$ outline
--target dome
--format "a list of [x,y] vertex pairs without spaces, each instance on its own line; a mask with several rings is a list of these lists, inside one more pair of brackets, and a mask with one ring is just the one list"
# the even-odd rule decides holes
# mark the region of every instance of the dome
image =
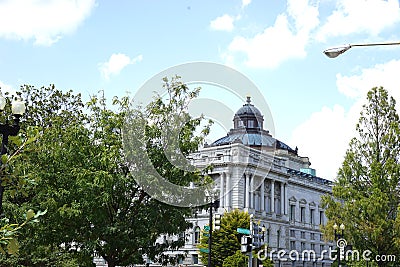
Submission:
[[297,154],[297,150],[293,149],[284,143],[272,137],[267,130],[263,130],[263,116],[258,108],[253,105],[249,96],[248,96],[245,104],[235,113],[233,121],[234,123],[234,128],[229,131],[226,136],[218,139],[209,146],[221,146],[236,143],[240,143],[247,146],[260,149],[265,148],[282,149],[292,153]]
[[235,114],[235,116],[251,115],[256,116],[262,116],[262,115],[258,108],[256,108],[253,104],[252,106],[250,98],[248,95],[247,99],[247,103],[242,106]]

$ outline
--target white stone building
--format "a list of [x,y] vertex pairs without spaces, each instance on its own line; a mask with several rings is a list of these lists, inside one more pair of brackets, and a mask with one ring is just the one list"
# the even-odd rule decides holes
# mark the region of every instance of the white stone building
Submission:
[[[284,143],[272,137],[267,130],[263,129],[263,117],[259,110],[252,105],[249,96],[247,102],[236,113],[233,119],[234,128],[229,131],[226,136],[221,138],[191,156],[192,164],[199,167],[213,164],[214,168],[211,175],[214,179],[220,194],[220,206],[217,212],[222,214],[233,209],[240,209],[253,214],[254,220],[266,226],[265,241],[274,250],[286,250],[285,260],[277,261],[277,253],[274,253],[276,266],[311,266],[326,267],[331,266],[331,261],[328,257],[320,256],[322,251],[327,250],[334,244],[324,242],[319,226],[327,221],[324,212],[320,204],[321,195],[330,193],[332,189],[332,182],[315,176],[315,170],[310,168],[309,158],[299,156],[297,148],[293,149]],[[188,218],[193,224],[193,228],[186,233],[187,241],[185,247],[181,249],[186,252],[187,256],[181,266],[206,266],[208,263],[200,263],[197,246],[200,240],[201,230],[209,221],[209,212],[205,210],[199,212],[195,218]],[[309,260],[307,253],[313,250],[316,256],[311,255]]]

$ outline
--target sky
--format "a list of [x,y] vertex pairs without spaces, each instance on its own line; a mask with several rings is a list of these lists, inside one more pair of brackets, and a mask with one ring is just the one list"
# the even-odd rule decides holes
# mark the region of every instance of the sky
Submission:
[[[294,148],[298,147],[299,155],[308,157],[320,177],[333,181],[341,164],[350,139],[355,135],[355,126],[368,90],[375,86],[384,86],[395,99],[400,103],[400,82],[398,75],[400,68],[400,46],[354,47],[335,59],[330,59],[322,53],[325,49],[343,45],[400,41],[400,8],[398,0],[217,0],[150,0],[146,1],[130,0],[109,1],[103,0],[0,0],[0,85],[3,91],[16,91],[23,83],[38,87],[55,84],[57,88],[65,90],[72,89],[88,97],[103,90],[107,98],[134,93],[148,80],[158,73],[170,67],[189,62],[211,62],[228,66],[245,75],[258,87],[267,103],[273,119],[264,121],[264,128],[274,129],[273,136]],[[221,101],[225,100],[232,110],[237,110],[244,102],[245,96],[239,101],[235,101],[211,86],[205,90],[209,95]]]

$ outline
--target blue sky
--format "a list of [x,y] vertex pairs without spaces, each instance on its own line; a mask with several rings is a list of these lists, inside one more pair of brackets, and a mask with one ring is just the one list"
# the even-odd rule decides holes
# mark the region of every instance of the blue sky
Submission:
[[[103,89],[107,97],[122,96],[128,91],[134,92],[147,80],[164,69],[187,62],[204,61],[225,64],[241,72],[253,81],[264,95],[273,116],[276,137],[293,147],[298,146],[300,155],[309,157],[313,168],[317,169],[317,175],[332,180],[341,162],[349,140],[355,133],[355,124],[368,90],[374,86],[383,85],[400,102],[400,82],[397,78],[400,67],[400,46],[380,47],[355,47],[335,59],[329,59],[321,53],[326,48],[348,44],[394,41],[400,41],[400,9],[398,0],[289,0],[285,1],[271,0],[191,0],[145,1],[123,0],[117,1],[81,0],[0,0],[0,85],[3,91],[18,89],[20,85],[29,84],[40,87],[53,83],[60,89],[73,89],[87,97]],[[240,102],[231,101],[232,110],[240,108]]]

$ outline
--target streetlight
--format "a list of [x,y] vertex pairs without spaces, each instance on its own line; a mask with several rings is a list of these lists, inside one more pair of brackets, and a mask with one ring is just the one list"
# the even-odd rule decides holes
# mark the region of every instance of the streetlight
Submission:
[[330,58],[335,58],[348,50],[353,47],[366,46],[372,46],[391,45],[400,45],[400,42],[385,42],[383,43],[377,43],[359,44],[350,44],[338,47],[330,48],[323,51],[324,54]]
[[[343,223],[338,227],[339,226],[335,223],[333,227],[334,229],[335,240],[336,240],[338,244],[337,243],[338,250],[339,248],[338,255],[338,267],[342,267],[341,266],[340,262],[342,254],[342,249],[344,252],[346,245],[344,241],[343,245],[339,245],[339,240],[343,239],[344,237],[344,232],[345,226]],[[338,233],[338,228],[340,228],[341,232],[342,233]]]
[[[2,155],[7,154],[8,138],[10,136],[16,136],[20,129],[20,117],[24,114],[26,109],[25,104],[19,96],[12,102],[11,111],[13,115],[13,123],[8,125],[8,118],[4,124],[0,124],[0,133],[2,136],[2,141],[0,155],[0,165],[2,164],[1,159]],[[4,111],[7,103],[7,99],[5,98],[0,89],[0,111]],[[2,207],[2,203],[4,188],[2,184],[2,178],[0,178],[0,218],[2,215],[3,211]]]

